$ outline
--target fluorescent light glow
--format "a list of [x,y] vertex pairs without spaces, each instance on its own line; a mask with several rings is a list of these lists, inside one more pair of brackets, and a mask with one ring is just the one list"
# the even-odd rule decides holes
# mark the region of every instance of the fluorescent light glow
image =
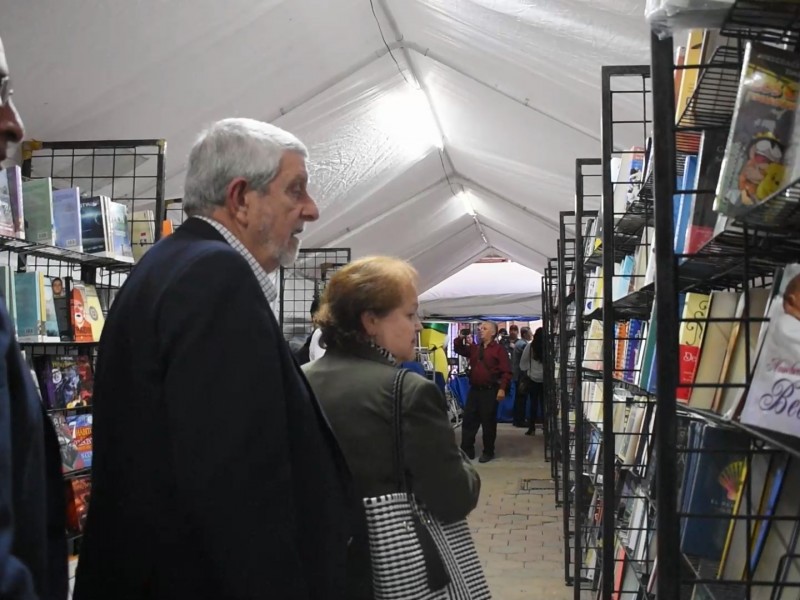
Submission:
[[410,85],[405,85],[391,91],[377,101],[375,111],[377,127],[390,139],[399,142],[408,152],[412,156],[418,156],[427,153],[433,147],[443,149],[443,140],[435,121],[431,107],[426,96],[423,91]]
[[465,190],[463,190],[456,195],[460,200],[467,214],[471,216],[475,216],[476,214],[473,206],[471,200],[470,194]]

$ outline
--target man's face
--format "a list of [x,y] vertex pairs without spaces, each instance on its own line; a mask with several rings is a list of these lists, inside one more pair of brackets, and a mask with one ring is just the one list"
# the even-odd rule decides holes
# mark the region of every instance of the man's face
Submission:
[[294,152],[286,152],[282,157],[278,174],[270,184],[267,192],[263,194],[256,190],[249,190],[246,194],[247,205],[246,226],[247,246],[262,266],[269,272],[273,271],[279,266],[290,266],[297,257],[300,241],[297,236],[303,231],[306,222],[315,221],[319,216],[317,205],[309,195],[307,189],[308,176],[305,159],[302,155]]
[[[24,133],[22,123],[16,110],[9,98],[8,102],[4,102],[0,103],[0,164],[13,152],[12,144],[18,143],[23,139]],[[8,66],[6,61],[4,48],[0,39],[0,87],[7,83],[7,78],[9,74]]]
[[496,334],[496,330],[490,323],[482,322],[479,328],[481,340],[482,342],[487,343],[493,339]]

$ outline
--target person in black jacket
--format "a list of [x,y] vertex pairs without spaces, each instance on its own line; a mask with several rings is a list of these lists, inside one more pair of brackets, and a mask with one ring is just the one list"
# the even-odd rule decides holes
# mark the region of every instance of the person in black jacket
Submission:
[[328,422],[289,349],[270,306],[277,294],[268,273],[294,262],[303,225],[318,218],[318,209],[307,191],[306,148],[294,136],[269,124],[247,119],[227,119],[216,123],[202,134],[190,153],[183,200],[188,218],[178,230],[152,247],[132,272],[111,306],[100,344],[95,380],[93,446],[93,495],[76,579],[75,600],[335,600],[343,598],[345,560],[355,512],[348,468]]
[[[0,374],[0,597],[4,600],[64,600],[67,596],[67,561],[65,503],[59,448],[55,432],[38,395],[29,369],[24,360],[14,334],[14,327],[4,300],[0,300],[0,355],[3,359]],[[4,48],[0,39],[0,164],[6,160],[10,145],[20,142],[24,135],[22,125],[11,99],[11,86]]]

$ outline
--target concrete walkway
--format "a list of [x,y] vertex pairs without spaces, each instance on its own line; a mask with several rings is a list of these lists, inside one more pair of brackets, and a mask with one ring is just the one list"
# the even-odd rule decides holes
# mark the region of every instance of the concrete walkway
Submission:
[[[535,437],[524,436],[524,429],[502,424],[498,426],[496,449],[497,458],[486,464],[475,463],[481,475],[482,489],[479,505],[468,518],[493,596],[497,600],[567,600],[572,598],[573,588],[565,586],[564,575],[562,511],[555,504],[553,483],[550,478],[550,464],[544,461],[544,444],[541,429]],[[536,480],[531,487],[544,488],[527,491],[520,490],[523,480]],[[480,432],[476,450],[480,456]]]

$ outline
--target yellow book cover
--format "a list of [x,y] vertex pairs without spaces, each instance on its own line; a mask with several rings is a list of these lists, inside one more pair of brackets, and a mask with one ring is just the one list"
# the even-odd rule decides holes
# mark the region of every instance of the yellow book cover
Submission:
[[92,332],[92,336],[95,341],[99,341],[104,324],[104,317],[100,301],[95,286],[90,284],[85,284],[86,313],[86,317],[91,326]]
[[691,392],[691,386],[694,382],[706,324],[698,320],[707,319],[710,302],[710,296],[706,294],[694,293],[687,293],[686,296],[679,334],[679,385],[677,389],[677,400],[684,403],[688,403]]
[[702,53],[704,34],[704,30],[700,29],[694,29],[689,32],[684,61],[684,66],[689,67],[683,69],[683,74],[681,78],[676,105],[676,122],[679,120],[686,110],[697,85],[700,69],[698,68],[690,68],[694,65],[700,65],[702,60]]

